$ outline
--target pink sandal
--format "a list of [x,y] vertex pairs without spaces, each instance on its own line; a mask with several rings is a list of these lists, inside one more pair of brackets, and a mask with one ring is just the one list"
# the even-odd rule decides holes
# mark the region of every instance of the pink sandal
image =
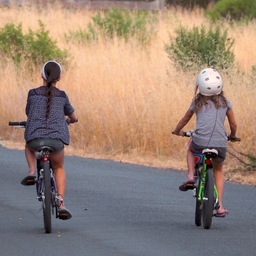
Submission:
[[213,215],[216,217],[221,217],[223,218],[230,213],[228,211],[227,209],[222,210],[224,211],[219,211],[219,210]]

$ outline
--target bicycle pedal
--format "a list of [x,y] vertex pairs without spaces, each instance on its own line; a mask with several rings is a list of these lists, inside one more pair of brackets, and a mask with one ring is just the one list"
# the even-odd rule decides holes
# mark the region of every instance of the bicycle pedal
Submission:
[[40,201],[42,201],[42,197],[37,197],[38,201],[42,202]]

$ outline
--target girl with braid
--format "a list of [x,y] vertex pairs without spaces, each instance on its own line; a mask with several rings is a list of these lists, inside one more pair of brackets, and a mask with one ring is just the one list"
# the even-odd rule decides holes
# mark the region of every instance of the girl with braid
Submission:
[[20,183],[27,186],[35,184],[36,162],[36,158],[35,151],[41,146],[49,146],[55,150],[50,156],[51,162],[55,175],[59,197],[61,203],[59,209],[59,218],[64,220],[69,219],[72,217],[71,213],[64,207],[64,198],[66,183],[66,178],[64,166],[64,145],[68,145],[70,140],[69,135],[68,124],[77,122],[78,120],[75,114],[74,109],[70,103],[68,97],[65,92],[55,87],[61,76],[61,65],[55,61],[48,61],[43,66],[42,71],[43,85],[29,91],[28,95],[26,108],[27,122],[25,130],[25,142],[26,140],[25,154],[28,164],[29,171],[27,176]]
[[224,94],[222,90],[223,86],[221,75],[214,69],[210,68],[202,69],[197,77],[196,86],[196,92],[199,88],[199,92],[195,97],[185,115],[178,123],[175,129],[172,133],[179,136],[183,136],[183,128],[191,119],[194,113],[196,114],[196,129],[192,137],[187,153],[187,161],[188,169],[187,180],[178,187],[182,191],[186,191],[190,189],[194,189],[194,165],[195,167],[194,158],[194,152],[200,152],[206,148],[213,148],[218,150],[218,156],[212,160],[216,185],[219,196],[219,208],[214,216],[219,217],[224,217],[228,212],[223,206],[222,200],[223,198],[224,184],[223,165],[226,155],[227,135],[224,124],[226,116],[230,127],[230,133],[229,137],[231,141],[235,141],[237,137],[236,136],[237,126],[233,110],[230,101],[224,97]]

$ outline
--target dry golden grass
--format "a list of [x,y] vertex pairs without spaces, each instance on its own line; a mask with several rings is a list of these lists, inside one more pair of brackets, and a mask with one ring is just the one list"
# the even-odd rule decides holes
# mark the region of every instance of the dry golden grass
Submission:
[[[10,22],[17,24],[21,23],[24,29],[37,29],[39,19],[45,24],[51,35],[58,42],[58,46],[69,50],[72,57],[71,67],[64,71],[62,79],[58,84],[59,88],[67,92],[79,118],[79,123],[70,127],[72,140],[71,146],[67,148],[68,153],[94,157],[109,158],[116,160],[163,167],[185,169],[186,139],[174,136],[170,133],[189,106],[192,99],[194,90],[195,74],[178,72],[171,64],[164,49],[164,43],[168,42],[170,35],[175,35],[175,30],[179,24],[189,27],[202,25],[211,26],[200,11],[189,12],[170,10],[161,14],[158,29],[158,35],[147,51],[143,51],[133,43],[125,44],[117,40],[111,43],[101,43],[91,46],[81,46],[66,43],[63,36],[66,31],[85,28],[93,12],[88,10],[71,10],[57,6],[41,11],[37,8],[27,7],[6,9],[0,7],[0,28]],[[229,30],[230,36],[236,39],[234,50],[238,68],[247,75],[239,75],[235,70],[223,75],[226,96],[232,101],[239,128],[238,134],[242,139],[241,143],[234,144],[235,149],[244,153],[251,153],[256,152],[255,140],[256,106],[256,87],[251,75],[251,67],[256,64],[256,48],[254,43],[256,39],[255,21],[251,24],[229,27],[228,23],[222,25]],[[21,120],[25,119],[24,109],[28,90],[42,84],[40,70],[29,76],[25,67],[17,74],[12,63],[4,63],[0,61],[0,106],[1,126],[0,139],[6,141],[7,145],[11,147],[10,141],[14,141],[17,148],[23,141],[23,131],[14,129],[7,126],[8,120]],[[248,179],[241,179],[227,172],[227,178],[245,183],[256,184],[254,172]],[[228,157],[227,171],[237,166],[237,162],[235,158]],[[185,129],[192,129],[195,123],[194,119]]]

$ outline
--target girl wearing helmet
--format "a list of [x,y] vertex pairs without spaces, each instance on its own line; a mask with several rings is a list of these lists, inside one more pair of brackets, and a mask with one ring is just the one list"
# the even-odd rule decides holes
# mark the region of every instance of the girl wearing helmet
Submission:
[[219,73],[215,69],[207,68],[200,71],[196,81],[196,93],[199,89],[199,93],[194,98],[189,108],[183,117],[178,123],[175,129],[172,133],[179,136],[183,136],[183,128],[191,119],[194,113],[196,114],[196,128],[187,151],[187,161],[188,171],[187,180],[178,188],[182,191],[186,191],[194,188],[194,152],[200,152],[207,147],[211,147],[218,150],[218,154],[217,158],[213,159],[213,167],[216,185],[219,196],[219,206],[216,216],[220,217],[224,217],[228,212],[223,206],[222,200],[223,198],[224,185],[223,164],[226,157],[226,152],[227,134],[224,125],[225,117],[227,116],[230,128],[230,137],[231,141],[236,138],[237,125],[236,122],[230,101],[225,98],[222,90],[223,86],[222,79]]
[[24,135],[26,143],[25,154],[28,164],[29,171],[27,176],[20,182],[24,185],[35,185],[36,159],[35,152],[39,146],[44,146],[44,145],[52,147],[54,150],[50,157],[52,166],[54,170],[59,198],[61,202],[59,210],[59,219],[70,219],[72,216],[70,212],[65,208],[63,199],[64,198],[66,183],[66,179],[64,167],[64,145],[68,145],[70,138],[69,139],[68,123],[73,123],[78,121],[73,108],[69,101],[68,97],[65,92],[55,87],[61,76],[61,67],[59,63],[55,61],[48,61],[43,66],[42,71],[43,85],[28,92],[27,103],[26,108],[27,122]]

